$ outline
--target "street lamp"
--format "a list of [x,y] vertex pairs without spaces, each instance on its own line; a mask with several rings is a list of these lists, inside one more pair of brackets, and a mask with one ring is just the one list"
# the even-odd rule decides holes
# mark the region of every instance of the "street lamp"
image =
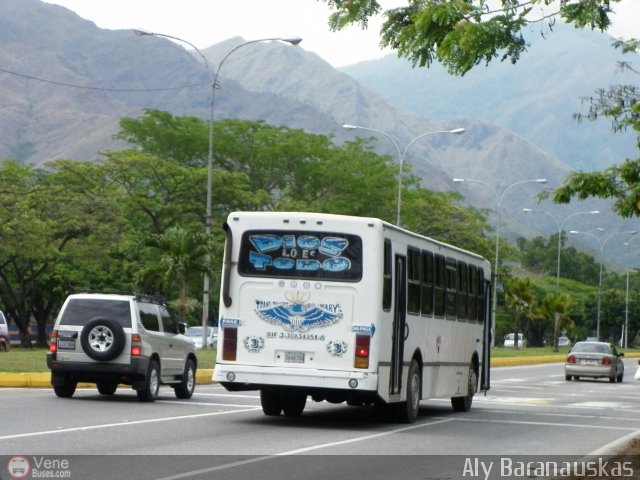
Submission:
[[[213,69],[202,52],[192,43],[182,38],[166,34],[155,32],[150,32],[139,30],[134,30],[135,34],[141,36],[153,36],[169,38],[186,44],[192,47],[202,59],[209,75],[210,85],[210,107],[208,125],[208,148],[206,205],[205,222],[207,237],[211,238],[212,216],[212,189],[213,167],[214,129],[214,108],[215,90],[220,87],[218,80],[219,73],[222,66],[229,56],[242,47],[255,43],[273,41],[280,41],[288,43],[292,45],[297,45],[303,40],[300,38],[280,38],[278,37],[258,39],[246,41],[234,47],[223,57],[214,73]],[[206,332],[209,319],[209,301],[210,279],[209,273],[205,270],[204,274],[202,324],[203,328],[203,345],[206,345]]]
[[630,269],[629,262],[630,247],[631,241],[636,237],[635,235],[627,242],[622,243],[627,247],[627,259],[626,282],[625,305],[625,309],[624,336],[624,342],[623,347],[626,348],[628,347],[628,329],[629,307],[629,273]]
[[419,135],[410,141],[406,146],[402,152],[396,139],[391,135],[383,131],[372,128],[348,124],[344,124],[343,128],[348,130],[361,129],[375,132],[385,136],[392,142],[397,152],[399,166],[398,177],[397,210],[396,225],[400,226],[401,197],[402,183],[402,176],[404,160],[408,149],[418,140],[424,137],[437,134],[463,134],[466,130],[463,128],[458,128],[451,130],[431,131]]
[[[592,232],[571,230],[570,234],[582,234],[591,236],[596,239],[600,247],[599,283],[598,286],[597,311],[596,340],[600,340],[601,295],[603,260],[603,255],[605,244],[612,238],[621,235],[634,235],[638,232],[632,231],[618,232],[610,234],[604,241]],[[602,228],[598,230],[604,231]]]
[[491,347],[495,347],[495,333],[496,321],[497,299],[497,285],[498,273],[499,251],[499,241],[501,217],[501,207],[505,194],[511,189],[516,186],[527,183],[538,183],[543,184],[547,183],[547,179],[542,178],[538,179],[530,179],[518,181],[511,184],[499,195],[493,187],[483,181],[460,178],[454,178],[452,182],[459,183],[466,182],[473,183],[477,183],[482,185],[489,189],[495,196],[497,201],[496,208],[497,221],[496,222],[496,237],[495,246],[494,269],[493,275],[495,280],[493,287],[492,309],[491,342]]
[[555,221],[558,228],[558,235],[557,258],[556,285],[556,287],[559,287],[560,269],[561,247],[561,237],[564,225],[571,218],[578,215],[587,214],[591,214],[593,215],[601,213],[597,210],[576,212],[569,215],[561,222],[554,216],[548,212],[530,209],[531,208],[523,208],[522,211],[526,213],[538,213],[546,215],[553,219]]

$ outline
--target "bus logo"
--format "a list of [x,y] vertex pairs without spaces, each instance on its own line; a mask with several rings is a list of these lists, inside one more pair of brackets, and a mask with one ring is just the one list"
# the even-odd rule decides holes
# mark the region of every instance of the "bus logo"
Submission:
[[339,357],[343,355],[347,352],[347,343],[343,341],[329,341],[326,346],[327,346],[327,350],[330,355],[334,356]]
[[278,325],[290,332],[306,332],[313,328],[326,327],[337,323],[343,316],[342,310],[339,304],[329,305],[319,305],[308,302],[311,294],[307,293],[296,292],[285,295],[289,302],[279,302],[256,300],[256,312],[258,316],[269,324]]
[[257,353],[261,351],[264,346],[264,340],[262,337],[258,337],[254,336],[252,337],[246,336],[243,341],[245,348],[251,353]]

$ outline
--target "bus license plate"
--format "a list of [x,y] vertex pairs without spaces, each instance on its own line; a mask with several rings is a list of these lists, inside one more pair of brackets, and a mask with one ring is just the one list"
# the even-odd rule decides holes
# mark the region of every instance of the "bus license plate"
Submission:
[[57,343],[58,347],[58,349],[65,350],[75,350],[75,340],[61,340],[59,339]]
[[285,351],[285,363],[296,363],[300,364],[305,362],[305,353],[303,352],[291,352],[287,351],[286,353]]

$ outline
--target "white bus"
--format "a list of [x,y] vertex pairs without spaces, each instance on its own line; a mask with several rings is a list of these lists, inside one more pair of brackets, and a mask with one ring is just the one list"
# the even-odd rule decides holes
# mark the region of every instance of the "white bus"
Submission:
[[475,393],[489,388],[490,310],[490,262],[475,254],[407,231],[378,219],[315,213],[231,212],[224,227],[226,236],[219,316],[220,333],[213,379],[230,391],[259,390],[262,408],[266,415],[301,416],[309,396],[315,401],[373,406],[387,418],[409,423],[418,416],[420,399],[450,398],[454,411],[468,411]]

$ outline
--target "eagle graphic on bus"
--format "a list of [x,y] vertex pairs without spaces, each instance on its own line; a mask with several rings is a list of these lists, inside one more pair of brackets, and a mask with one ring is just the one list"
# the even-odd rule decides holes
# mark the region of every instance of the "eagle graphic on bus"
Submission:
[[310,294],[297,292],[285,295],[289,303],[283,303],[273,304],[268,301],[266,306],[260,306],[266,302],[256,301],[256,312],[260,318],[268,323],[281,326],[286,330],[290,332],[305,332],[313,328],[326,327],[334,324],[340,320],[343,315],[339,306],[336,306],[335,311],[332,311],[319,305],[308,303]]

